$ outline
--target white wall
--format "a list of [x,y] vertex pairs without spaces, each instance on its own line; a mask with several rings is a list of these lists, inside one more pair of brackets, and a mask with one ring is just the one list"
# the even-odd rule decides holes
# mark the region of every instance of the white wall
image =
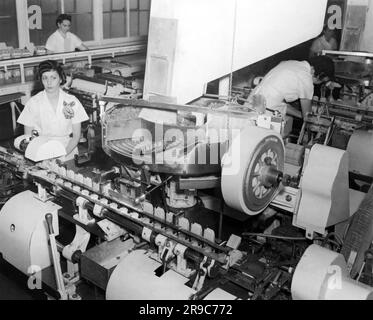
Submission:
[[187,103],[202,95],[205,84],[267,57],[315,37],[321,32],[328,0],[152,0],[150,19],[147,62],[145,80],[145,99],[158,94],[174,97],[176,103]]

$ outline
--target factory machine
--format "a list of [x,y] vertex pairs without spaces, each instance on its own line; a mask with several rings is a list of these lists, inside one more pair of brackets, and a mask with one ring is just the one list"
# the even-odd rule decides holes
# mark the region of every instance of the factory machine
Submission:
[[[350,158],[350,171],[354,178],[361,181],[371,182],[372,173],[370,147],[372,138],[373,104],[372,78],[373,80],[372,54],[361,52],[329,51],[324,51],[323,54],[328,56],[333,59],[336,71],[335,82],[331,83],[322,90],[320,90],[320,97],[314,100],[315,114],[325,117],[332,121],[330,127],[336,135],[331,137],[331,143],[348,151]],[[342,136],[346,137],[343,139],[334,139]]]
[[101,132],[100,115],[102,111],[99,102],[99,97],[105,96],[122,97],[128,99],[138,99],[142,97],[145,66],[145,55],[141,53],[97,60],[92,63],[89,68],[77,68],[76,63],[74,69],[66,68],[66,72],[70,75],[69,82],[66,86],[65,90],[69,93],[77,97],[84,107],[89,117],[89,122],[83,125],[83,131],[82,140],[85,141],[85,152],[80,153],[75,160],[78,165],[83,165],[90,161],[95,151],[100,150],[101,146],[100,140]]
[[[105,97],[101,102],[110,104],[102,116],[102,148],[109,157],[104,165],[84,169],[49,158],[35,163],[16,151],[1,149],[1,165],[17,177],[29,182],[29,186],[6,202],[0,213],[0,250],[4,259],[24,273],[41,281],[45,292],[62,300],[83,298],[79,288],[84,284],[103,289],[106,299],[371,299],[373,288],[366,284],[370,278],[368,255],[344,247],[344,231],[339,232],[337,226],[349,219],[348,157],[345,151],[317,144],[309,150],[290,144],[284,144],[277,118],[263,119],[254,111],[240,110],[238,105],[205,99],[194,105],[178,105]],[[365,283],[352,278],[349,271],[357,269],[359,280],[365,279]],[[367,204],[363,200],[359,210],[363,210]],[[262,126],[268,120],[271,130]],[[157,118],[168,119],[159,125]]]
[[[135,99],[108,93],[108,83],[116,74],[106,74],[104,83],[87,84],[85,77],[77,77],[70,88],[82,97],[97,90],[97,121],[100,127],[100,161],[92,161],[81,166],[75,161],[61,163],[55,143],[35,136],[23,151],[12,148],[0,148],[0,165],[7,188],[0,215],[0,251],[2,258],[25,275],[29,288],[42,290],[49,298],[64,299],[214,300],[367,299],[373,298],[373,276],[371,188],[365,193],[351,190],[349,184],[349,152],[326,143],[293,143],[288,139],[285,115],[262,112],[254,106],[242,106],[229,99],[210,99],[202,96],[200,83],[215,79],[217,70],[224,76],[226,70],[219,70],[208,50],[188,51],[184,45],[190,38],[182,36],[182,32],[191,32],[182,23],[188,24],[188,6],[165,12],[161,3],[154,0],[152,5],[143,99]],[[304,1],[294,17],[286,17],[277,13],[284,6],[273,0],[274,16],[301,26],[307,16],[322,22],[326,1]],[[204,52],[209,58],[193,82],[179,82],[192,67],[185,69],[178,59],[199,64]],[[241,6],[253,6],[249,2],[237,0],[235,19],[242,18],[239,13],[252,13],[254,18],[261,5],[257,4],[249,10],[242,10]],[[300,39],[290,39],[292,33],[284,32],[283,39],[288,47],[317,34],[321,27]],[[269,53],[253,45],[250,56],[266,57]],[[233,6],[221,0],[215,10],[223,10],[226,15]],[[157,16],[157,11],[178,15],[177,24],[163,16]],[[167,46],[163,46],[156,34],[168,31],[173,37],[165,37]],[[193,15],[194,26],[206,21]],[[243,25],[237,22],[236,35],[240,34]],[[220,12],[211,11],[212,21],[219,21],[214,15]],[[219,62],[219,67],[233,66]],[[287,1],[296,6],[300,1]],[[249,56],[243,51],[240,59]],[[176,25],[181,37],[176,37]],[[189,61],[189,51],[195,59]],[[277,52],[286,48],[276,47]]]

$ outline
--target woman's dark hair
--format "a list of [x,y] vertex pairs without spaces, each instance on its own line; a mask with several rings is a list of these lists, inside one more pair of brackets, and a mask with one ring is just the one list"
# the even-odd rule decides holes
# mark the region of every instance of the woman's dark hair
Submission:
[[71,22],[71,15],[65,14],[61,14],[57,17],[56,21],[56,25],[58,28],[58,24],[62,23],[65,20],[67,20]]
[[54,70],[55,71],[58,73],[61,80],[61,85],[65,84],[66,82],[66,76],[61,64],[59,62],[52,60],[45,60],[40,63],[38,67],[38,72],[39,78],[41,81],[43,73]]
[[315,71],[315,76],[319,77],[319,78],[327,76],[328,78],[333,79],[335,74],[335,70],[334,63],[332,59],[326,56],[315,56],[317,57],[310,58],[309,61],[310,65],[314,67]]

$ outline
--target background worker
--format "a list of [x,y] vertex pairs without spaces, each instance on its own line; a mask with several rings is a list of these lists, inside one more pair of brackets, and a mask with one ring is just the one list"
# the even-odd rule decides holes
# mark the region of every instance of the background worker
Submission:
[[268,72],[258,86],[254,89],[250,95],[252,100],[255,96],[262,96],[265,101],[265,105],[266,109],[273,110],[284,103],[291,103],[299,100],[301,111],[291,105],[287,105],[287,114],[299,118],[304,118],[308,112],[312,111],[312,100],[314,93],[314,85],[325,83],[334,77],[334,64],[332,60],[325,56],[318,56],[305,61],[299,61],[291,60],[282,62]]
[[45,46],[48,53],[52,53],[71,52],[77,50],[75,49],[82,50],[89,50],[88,46],[85,46],[81,39],[74,34],[69,31],[71,27],[71,16],[66,14],[60,14],[56,20],[56,25],[58,29],[52,34],[48,38]]

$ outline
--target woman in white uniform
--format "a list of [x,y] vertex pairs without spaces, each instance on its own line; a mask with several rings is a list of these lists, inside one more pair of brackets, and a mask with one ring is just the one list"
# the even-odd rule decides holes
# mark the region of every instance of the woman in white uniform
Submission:
[[66,77],[62,68],[58,62],[51,60],[47,60],[40,63],[38,69],[39,77],[45,89],[29,99],[18,119],[17,122],[24,125],[24,134],[31,135],[33,130],[36,130],[40,136],[44,136],[62,142],[66,149],[65,161],[73,159],[78,152],[77,146],[81,135],[81,123],[89,119],[82,105],[76,97],[63,91],[60,86],[66,82]]

